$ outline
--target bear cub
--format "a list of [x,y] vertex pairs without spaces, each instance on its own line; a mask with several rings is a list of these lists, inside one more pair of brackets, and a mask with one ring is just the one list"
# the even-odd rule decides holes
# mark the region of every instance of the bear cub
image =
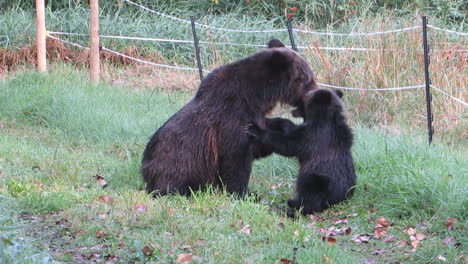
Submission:
[[[296,157],[300,164],[300,170],[297,179],[297,197],[288,200],[288,205],[292,208],[288,212],[288,216],[295,217],[295,210],[301,210],[304,215],[323,211],[331,205],[338,203],[350,197],[354,191],[353,186],[357,183],[351,150],[353,142],[353,134],[351,128],[347,125],[344,114],[344,107],[340,97],[344,94],[340,91],[334,91],[327,89],[319,89],[308,92],[303,98],[303,104],[293,111],[295,117],[303,116],[304,122],[291,128],[290,120],[284,119],[284,124],[290,129],[272,129],[267,125],[265,129],[254,123],[248,126],[247,131],[251,138],[264,148],[284,156]],[[281,127],[277,118],[276,126]]]

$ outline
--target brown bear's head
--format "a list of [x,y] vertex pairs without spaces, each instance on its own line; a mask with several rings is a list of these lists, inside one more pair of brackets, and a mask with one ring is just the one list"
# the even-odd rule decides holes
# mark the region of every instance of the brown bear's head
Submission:
[[283,103],[298,107],[302,104],[302,97],[308,92],[312,90],[318,89],[314,79],[314,75],[308,64],[298,53],[291,49],[285,47],[283,43],[276,39],[272,39],[268,44],[268,48],[273,51],[272,58],[272,65],[283,71],[287,72],[287,89],[282,91],[282,94],[280,98],[280,102]]
[[311,120],[321,119],[325,118],[328,119],[338,115],[343,115],[344,107],[341,99],[344,93],[340,90],[321,89],[323,88],[311,91],[310,91],[304,96],[302,105],[293,111],[293,116],[298,117],[300,116],[304,118],[304,121]]

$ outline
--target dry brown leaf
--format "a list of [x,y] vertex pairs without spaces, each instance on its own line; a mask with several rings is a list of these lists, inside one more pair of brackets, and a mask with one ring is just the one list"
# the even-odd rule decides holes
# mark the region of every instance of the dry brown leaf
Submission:
[[344,223],[348,223],[348,220],[345,218],[341,219],[338,220],[333,222],[333,223],[331,224],[336,225]]
[[389,225],[389,224],[388,220],[383,217],[378,217],[377,222],[379,224],[383,226],[381,227],[388,227]]
[[110,203],[113,203],[113,199],[107,195],[101,195],[103,196],[99,196],[99,201]]
[[141,249],[141,250],[143,254],[147,256],[151,256],[153,255],[153,251],[152,247],[148,246],[146,246]]
[[456,239],[453,237],[447,236],[445,239],[444,237],[443,244],[448,245],[454,245],[456,243]]
[[368,259],[364,258],[362,260],[363,262],[361,263],[366,264],[375,264],[376,262],[376,261],[372,259]]
[[348,235],[350,235],[352,230],[351,227],[347,227],[345,230],[345,234]]
[[250,225],[246,224],[248,225],[246,225],[241,229],[237,232],[243,233],[249,235],[250,235],[251,231],[251,229]]
[[108,257],[110,258],[104,263],[107,264],[113,264],[117,262],[118,260],[119,262],[119,257],[114,255],[112,256]]
[[408,245],[408,241],[405,239],[401,240],[401,241],[397,243],[397,247],[402,247]]
[[300,235],[299,234],[299,233],[298,229],[295,229],[294,234],[296,236]]
[[119,249],[120,248],[124,248],[125,246],[126,245],[122,242],[118,244]]
[[106,219],[108,216],[108,214],[106,213],[100,213],[98,214],[99,218]]
[[96,179],[97,179],[98,183],[104,188],[107,187],[107,183],[103,177],[97,174],[94,176],[92,177]]
[[421,233],[417,233],[416,232],[415,237],[418,241],[421,241],[425,239],[427,237],[423,234]]
[[324,259],[326,263],[333,263],[333,260],[328,257],[325,255],[323,255],[323,259]]
[[192,249],[192,246],[190,245],[185,245],[181,248],[185,251],[188,251]]
[[105,234],[103,230],[98,230],[96,233],[96,237],[99,238],[104,238],[105,236]]
[[384,239],[384,242],[389,243],[390,243],[394,242],[394,235],[390,235]]
[[282,258],[280,259],[281,263],[286,264],[296,264],[292,261],[284,258]]
[[419,242],[416,238],[415,240],[413,240],[412,239],[411,244],[415,250],[419,245]]
[[408,227],[407,231],[408,235],[413,236],[415,235],[416,231],[414,228],[410,227]]
[[379,239],[380,239],[385,236],[388,230],[385,228],[376,228],[374,231],[374,238]]
[[322,241],[327,241],[327,245],[331,245],[336,244],[336,239],[332,237],[328,236],[330,237],[327,237],[323,236],[322,239]]
[[189,253],[183,253],[179,254],[177,258],[176,263],[189,263],[192,259],[194,255]]
[[375,250],[373,253],[373,255],[381,255],[389,251],[387,250]]
[[368,243],[368,242],[371,238],[371,236],[366,234],[364,235],[355,235],[351,240],[356,243]]
[[147,205],[143,204],[138,204],[136,205],[135,206],[135,211],[137,212],[141,212],[139,213],[144,212],[147,210]]
[[453,218],[449,217],[448,219],[447,217],[446,226],[449,231],[450,231],[454,229],[456,224],[456,223],[458,220],[457,218]]

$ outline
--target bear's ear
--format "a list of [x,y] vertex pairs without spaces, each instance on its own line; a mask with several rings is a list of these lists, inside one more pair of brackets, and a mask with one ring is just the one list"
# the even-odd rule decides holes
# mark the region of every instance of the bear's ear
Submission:
[[285,47],[285,46],[280,40],[276,39],[271,39],[273,40],[270,40],[268,44],[268,48],[274,48]]
[[330,90],[324,89],[318,89],[313,92],[312,101],[313,103],[318,104],[330,104],[332,100],[332,93]]
[[342,90],[334,90],[337,96],[341,99],[342,98],[344,94]]

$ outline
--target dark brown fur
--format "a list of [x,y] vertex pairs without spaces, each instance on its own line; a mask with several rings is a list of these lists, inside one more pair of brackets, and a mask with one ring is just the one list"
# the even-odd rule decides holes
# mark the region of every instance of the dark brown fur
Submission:
[[242,195],[246,192],[256,148],[244,131],[245,124],[252,122],[265,124],[265,115],[279,102],[297,106],[301,103],[302,96],[308,91],[316,88],[312,72],[303,58],[290,49],[281,46],[279,41],[270,42],[270,48],[240,60],[213,70],[201,83],[195,97],[169,119],[151,138],[145,149],[142,162],[142,172],[148,193],[155,191],[159,194],[176,193],[189,195],[192,190],[196,190],[209,184],[219,186],[223,185],[229,192]]

